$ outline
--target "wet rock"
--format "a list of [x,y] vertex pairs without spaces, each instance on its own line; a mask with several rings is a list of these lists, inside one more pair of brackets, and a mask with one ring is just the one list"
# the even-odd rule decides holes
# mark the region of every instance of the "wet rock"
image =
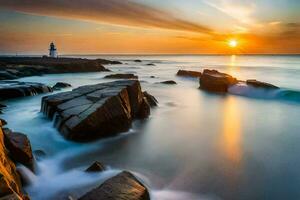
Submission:
[[97,161],[95,162],[84,171],[89,172],[100,172],[106,170],[106,167],[101,163]]
[[33,96],[38,94],[52,92],[52,88],[46,85],[39,83],[26,82],[12,81],[0,81],[0,99],[2,100],[6,99],[22,97],[29,96]]
[[139,112],[137,117],[141,119],[143,119],[147,118],[150,114],[150,104],[149,104],[147,99],[148,98],[144,97],[142,103],[141,103]]
[[6,71],[0,71],[0,80],[9,80],[18,78],[18,77]]
[[200,79],[200,87],[201,89],[213,92],[227,92],[229,86],[238,83],[238,80],[235,78],[227,74],[218,72],[217,70],[211,70],[205,69],[202,74],[201,78]]
[[184,70],[180,70],[177,72],[177,76],[182,76],[196,78],[200,78],[202,74],[201,72],[193,71]]
[[145,65],[149,66],[155,66],[155,64],[151,63],[149,63]]
[[7,107],[6,105],[0,103],[0,109]]
[[63,88],[72,87],[72,85],[68,83],[62,82],[57,82],[53,87],[54,90],[58,90]]
[[25,134],[14,132],[8,129],[5,129],[5,145],[9,151],[11,158],[15,161],[20,163],[24,165],[33,171],[34,171],[34,160],[31,148],[31,145],[29,140]]
[[78,199],[81,200],[100,200],[98,199],[105,200],[150,200],[150,196],[148,190],[134,175],[129,172],[125,171],[109,179],[102,184],[98,187],[92,190],[80,198]]
[[46,153],[42,150],[34,150],[33,153],[35,156],[36,160],[41,160],[46,157]]
[[18,197],[18,196],[22,196],[22,187],[20,178],[17,172],[15,164],[12,162],[8,154],[8,151],[5,146],[4,139],[4,133],[3,131],[1,121],[0,123],[0,197],[1,199],[5,197],[5,198],[9,199],[9,195],[13,196],[14,195]]
[[134,62],[138,62],[139,63],[143,61],[138,59],[136,60],[134,60]]
[[141,90],[140,82],[137,80],[124,80],[120,81],[117,81],[92,85],[82,86],[71,91],[43,97],[41,111],[48,117],[52,119],[55,112],[55,124],[61,134],[68,139],[82,142],[96,139],[98,138],[109,137],[121,132],[126,131],[130,128],[133,119],[139,118],[141,109],[145,109],[144,95]]
[[112,75],[108,75],[103,78],[114,79],[138,79],[138,76],[137,76],[133,74],[110,74]]
[[154,76],[150,76],[150,78],[157,78]]
[[248,85],[259,88],[270,89],[278,89],[280,88],[276,86],[268,83],[258,81],[254,79],[250,79],[252,80],[247,80],[246,83]]
[[172,80],[167,80],[169,81],[163,81],[159,83],[164,84],[169,84],[167,85],[178,84],[176,82]]
[[146,98],[148,102],[151,107],[157,106],[158,103],[157,99],[146,91],[143,92],[145,98]]
[[8,125],[7,124],[6,120],[5,120],[1,118],[0,119],[2,126]]

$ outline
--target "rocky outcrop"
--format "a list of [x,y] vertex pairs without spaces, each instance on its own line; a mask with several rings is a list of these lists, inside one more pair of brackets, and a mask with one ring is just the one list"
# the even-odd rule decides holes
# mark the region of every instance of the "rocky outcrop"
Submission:
[[34,160],[31,148],[31,145],[29,140],[25,134],[14,132],[8,129],[4,129],[5,135],[5,145],[9,151],[9,153],[12,159],[16,162],[20,163],[24,165],[33,171],[34,171]]
[[267,89],[278,89],[280,88],[276,86],[271,84],[255,80],[256,79],[249,79],[251,80],[247,80],[246,83],[246,84],[251,86],[253,87]]
[[95,162],[84,171],[89,172],[100,172],[106,170],[106,167],[101,163],[97,161]]
[[183,70],[179,70],[176,75],[179,76],[189,77],[196,78],[200,78],[202,74],[201,72],[193,71]]
[[238,80],[235,78],[227,74],[218,72],[217,70],[213,70],[205,69],[202,74],[200,80],[200,87],[201,89],[213,92],[227,92],[229,87],[234,84],[238,83]]
[[54,122],[60,133],[68,139],[78,141],[87,141],[99,138],[108,137],[116,134],[120,132],[126,131],[130,128],[132,120],[136,118],[142,118],[147,117],[144,112],[151,108],[150,107],[142,92],[140,84],[138,80],[123,80],[93,85],[89,85],[80,87],[68,92],[61,93],[45,97],[43,97],[41,110],[47,117],[51,118],[55,117]]
[[138,76],[137,76],[133,74],[110,74],[112,75],[108,75],[103,78],[112,79],[138,79]]
[[98,199],[105,200],[150,200],[150,196],[148,190],[134,175],[129,172],[125,171],[109,179],[102,184],[98,187],[92,190],[80,198],[78,199],[81,200],[100,200]]
[[8,151],[5,146],[4,139],[4,133],[2,129],[2,125],[0,121],[0,199],[11,199],[9,198],[16,197],[13,199],[26,199],[24,198],[23,198],[21,180],[17,172],[15,164],[12,162],[9,156]]
[[163,81],[159,83],[164,84],[170,85],[177,84],[176,82],[172,80],[167,80],[169,81]]
[[146,98],[148,102],[151,107],[157,106],[158,102],[156,98],[152,95],[150,94],[146,91],[143,92],[145,98]]
[[72,86],[72,85],[68,83],[62,82],[57,82],[52,88],[55,90],[59,90],[63,88],[73,87]]
[[12,81],[0,81],[0,99],[2,100],[6,99],[22,97],[29,96],[33,96],[38,94],[52,92],[52,88],[46,85],[39,83],[26,82]]
[[88,72],[110,71],[103,66],[104,64],[108,65],[109,64],[122,64],[117,61],[112,61],[101,59],[91,60],[87,59],[75,58],[61,58],[39,57],[0,57],[1,68],[0,75],[0,80],[8,80],[22,77],[38,75],[60,73],[65,73]]

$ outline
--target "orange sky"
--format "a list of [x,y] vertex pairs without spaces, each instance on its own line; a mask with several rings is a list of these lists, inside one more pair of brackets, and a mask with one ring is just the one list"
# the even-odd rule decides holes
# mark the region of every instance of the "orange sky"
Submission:
[[[21,0],[8,1],[0,0],[0,18],[1,22],[0,33],[0,54],[47,54],[47,49],[51,40],[55,42],[60,54],[95,54],[99,53],[108,54],[151,54],[223,54],[252,53],[256,54],[263,53],[300,53],[300,43],[299,2],[294,0],[279,1],[273,2],[266,0],[257,1],[231,0],[213,0],[209,1],[203,0],[192,0],[188,1],[178,0],[167,0],[163,2],[156,0],[74,0],[58,0],[44,1],[26,0],[26,4]],[[228,45],[228,40],[236,40],[238,44],[235,49]]]

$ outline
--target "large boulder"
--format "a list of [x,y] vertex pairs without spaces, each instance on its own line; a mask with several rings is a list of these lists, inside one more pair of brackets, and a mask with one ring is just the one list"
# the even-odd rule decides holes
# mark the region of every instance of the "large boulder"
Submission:
[[80,198],[78,199],[81,200],[135,200],[150,200],[150,196],[148,190],[134,175],[129,172],[125,171],[109,179],[102,184],[98,187],[92,190]]
[[103,78],[114,79],[138,79],[138,76],[137,76],[133,74],[110,74],[112,75],[108,75]]
[[38,94],[52,92],[52,88],[48,86],[41,83],[26,82],[12,81],[0,81],[0,99],[2,100],[6,99],[22,97],[29,96],[33,96]]
[[195,71],[183,70],[179,70],[176,75],[179,76],[189,77],[196,78],[200,78],[202,74],[203,73]]
[[71,91],[43,97],[41,111],[48,117],[52,119],[55,116],[54,122],[60,133],[68,139],[78,141],[87,141],[99,138],[108,137],[116,134],[120,132],[126,131],[130,128],[132,120],[136,118],[146,118],[145,114],[141,116],[141,111],[143,114],[146,106],[144,95],[141,90],[140,84],[138,80],[123,80],[121,81],[117,81],[92,85],[82,86]]
[[265,82],[258,81],[254,79],[249,79],[251,80],[247,80],[246,83],[248,85],[249,85],[253,87],[267,89],[278,89],[280,88],[276,86]]
[[1,121],[0,124],[0,199],[5,198],[3,199],[13,196],[19,197],[22,196],[22,189],[21,180],[17,172],[15,164],[12,162],[9,156],[8,151],[5,146],[4,139],[4,133],[3,131]]
[[7,129],[5,129],[5,145],[9,151],[11,158],[16,162],[20,163],[24,165],[33,171],[34,171],[34,160],[29,139],[28,138],[25,134],[16,132],[12,132],[11,130]]
[[213,70],[205,69],[202,74],[200,80],[200,87],[201,89],[213,92],[227,92],[229,87],[234,84],[238,83],[238,80],[235,78],[227,74],[216,71],[218,70]]

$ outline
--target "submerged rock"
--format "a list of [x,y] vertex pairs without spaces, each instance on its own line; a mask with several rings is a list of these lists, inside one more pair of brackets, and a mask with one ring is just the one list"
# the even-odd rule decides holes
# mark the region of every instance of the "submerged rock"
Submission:
[[138,62],[139,63],[143,61],[138,59],[136,60],[134,60],[134,62]]
[[89,172],[98,172],[106,170],[106,167],[101,163],[97,161],[95,162],[84,171]]
[[176,82],[172,80],[167,80],[169,81],[163,81],[159,83],[164,84],[169,84],[167,85],[178,84]]
[[[121,132],[126,131],[130,128],[133,119],[141,117],[141,112],[145,114],[145,100],[144,95],[141,90],[140,82],[137,80],[123,80],[121,81],[117,81],[92,85],[82,86],[71,91],[43,97],[41,111],[48,117],[52,119],[55,115],[55,124],[62,135],[71,140],[82,141],[88,141],[98,138],[109,137]],[[146,117],[144,114],[142,118]]]
[[177,76],[182,76],[196,78],[200,78],[202,74],[201,72],[193,71],[184,70],[180,70],[177,72]]
[[149,66],[155,66],[155,64],[153,63],[149,63],[145,65]]
[[246,83],[248,85],[259,88],[270,89],[276,89],[280,88],[276,86],[268,83],[258,81],[254,79],[249,79],[251,80],[247,80]]
[[108,75],[103,78],[116,79],[138,79],[138,76],[137,76],[133,74],[110,74],[112,75]]
[[227,74],[218,72],[217,70],[213,70],[205,69],[202,74],[200,80],[200,87],[201,89],[213,92],[226,92],[228,91],[228,87],[237,83],[238,83],[238,80],[235,78]]
[[129,172],[125,171],[109,179],[102,184],[98,187],[92,190],[80,198],[78,199],[81,200],[135,200],[150,200],[150,196],[148,190],[134,175]]
[[53,87],[54,90],[58,90],[63,88],[72,87],[72,85],[68,83],[62,82],[57,82]]
[[38,94],[52,92],[52,88],[48,86],[41,83],[24,82],[14,81],[0,81],[0,99],[3,100],[7,99],[14,98],[29,96],[33,96]]
[[10,155],[14,161],[18,162],[24,165],[33,171],[34,171],[34,160],[31,148],[31,145],[29,140],[25,134],[14,132],[8,129],[5,129],[5,145],[9,151]]

